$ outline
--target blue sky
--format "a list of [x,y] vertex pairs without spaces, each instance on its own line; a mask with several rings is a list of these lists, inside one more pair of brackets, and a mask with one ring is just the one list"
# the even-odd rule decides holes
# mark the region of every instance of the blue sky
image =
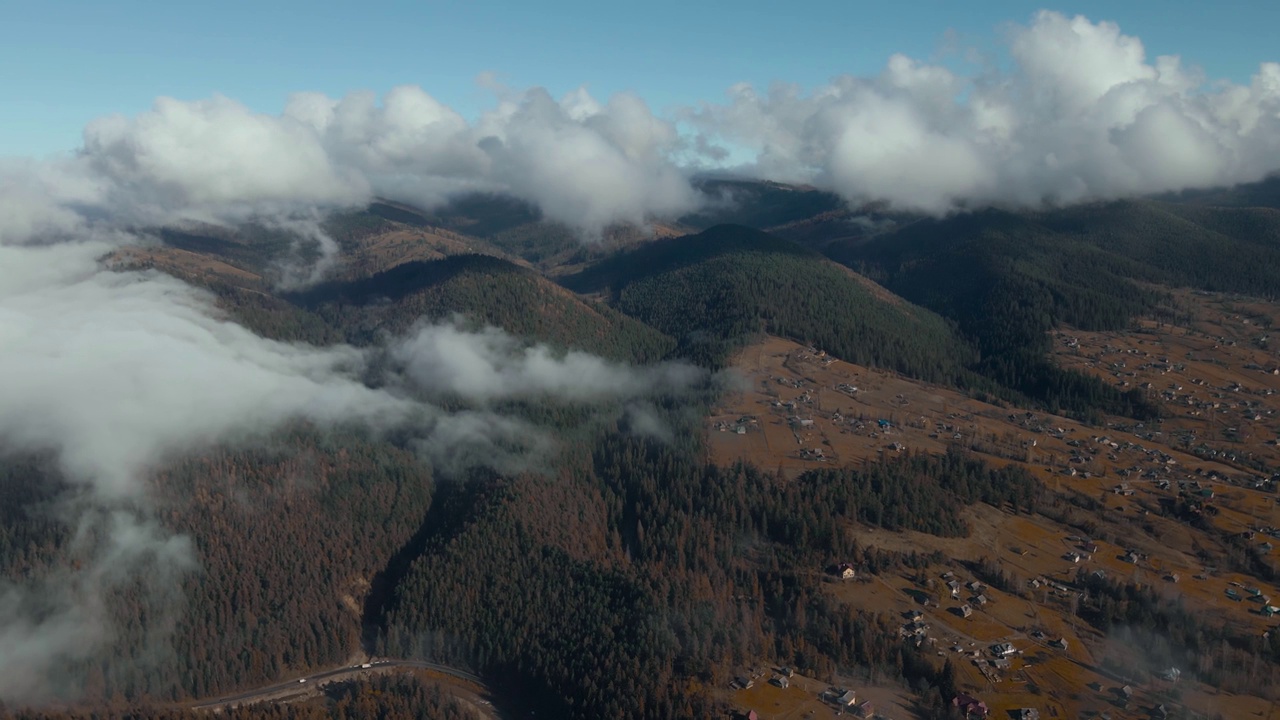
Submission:
[[0,2],[0,68],[4,68],[0,105],[0,155],[40,156],[75,148],[86,121],[105,114],[140,112],[159,95],[195,100],[219,92],[266,112],[278,112],[291,91],[314,90],[337,96],[358,88],[384,92],[397,84],[412,83],[470,116],[489,105],[491,95],[476,84],[477,75],[490,71],[510,87],[546,86],[555,96],[585,84],[598,98],[623,89],[638,92],[656,109],[721,98],[728,85],[743,81],[763,86],[777,79],[812,86],[842,73],[875,74],[892,52],[933,60],[949,42],[993,48],[1005,23],[1025,23],[1041,7],[1118,22],[1125,33],[1143,39],[1149,55],[1178,54],[1211,77],[1246,82],[1261,61],[1280,60],[1274,40],[1280,21],[1280,3],[1222,0],[1209,12],[1200,2],[1179,1],[1041,5],[1007,0],[966,3],[935,1],[900,4],[821,0],[804,3],[742,0],[732,3],[652,1],[628,4],[559,0],[530,3],[448,0],[360,4],[322,0],[188,2],[26,0]]

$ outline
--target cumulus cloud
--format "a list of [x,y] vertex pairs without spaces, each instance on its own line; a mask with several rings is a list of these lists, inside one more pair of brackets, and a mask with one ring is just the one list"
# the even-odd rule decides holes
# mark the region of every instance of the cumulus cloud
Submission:
[[209,223],[295,222],[328,210],[358,206],[378,195],[431,207],[469,190],[507,193],[538,206],[547,217],[593,235],[615,221],[642,223],[655,216],[673,216],[697,206],[696,192],[671,158],[682,143],[672,123],[655,117],[639,97],[620,94],[601,104],[582,89],[556,101],[538,87],[521,93],[503,92],[497,106],[472,122],[413,85],[401,86],[380,98],[363,91],[337,99],[314,93],[297,93],[279,115],[258,113],[224,96],[190,102],[162,97],[144,114],[99,118],[85,127],[83,144],[73,156],[44,162],[10,161],[0,167],[0,237],[14,241],[95,228],[125,229],[190,221]]
[[274,117],[255,113],[239,103],[221,96],[190,103],[161,97],[150,111],[133,118],[113,116],[96,120],[85,129],[81,157],[90,173],[105,180],[104,208],[114,213],[134,213],[138,222],[165,221],[175,212],[217,217],[225,213],[272,213],[298,206],[341,205],[361,202],[370,191],[358,173],[334,164],[309,127],[289,117]]
[[[582,88],[556,100],[543,89],[512,90],[485,83],[494,94],[494,106],[469,119],[416,86],[398,86],[381,97],[363,90],[338,99],[314,92],[293,95],[281,114],[260,114],[225,96],[193,101],[161,98],[144,114],[101,118],[89,124],[75,156],[53,161],[0,163],[0,235],[31,238],[87,225],[125,227],[181,221],[225,222],[314,216],[318,210],[356,206],[378,195],[431,207],[467,191],[505,192],[539,207],[545,216],[593,235],[611,223],[678,217],[704,201],[687,180],[693,170],[731,170],[772,180],[815,183],[856,201],[887,200],[901,208],[937,212],[976,206],[1057,204],[1193,187],[1254,181],[1280,168],[1280,63],[1264,63],[1249,84],[1211,83],[1172,55],[1149,59],[1141,40],[1110,24],[1043,10],[1026,25],[1009,25],[1001,52],[1008,58],[970,74],[897,54],[873,77],[842,76],[812,90],[782,83],[763,91],[746,84],[731,87],[725,99],[660,117],[636,94],[620,93],[601,101]],[[748,164],[725,167],[745,155]]]
[[1042,11],[1027,26],[1012,26],[1008,33],[1009,71],[986,70],[971,76],[899,55],[890,58],[881,74],[870,77],[843,76],[810,91],[782,84],[763,92],[745,84],[730,89],[727,100],[689,110],[684,117],[700,130],[695,147],[733,146],[751,153],[751,161],[737,171],[769,179],[817,183],[855,202],[885,199],[900,208],[939,213],[972,206],[1063,204],[1180,189],[1255,181],[1280,168],[1280,64],[1264,63],[1247,86],[1223,83],[1207,87],[1204,79],[1169,55],[1149,61],[1140,39],[1123,34],[1116,24]]

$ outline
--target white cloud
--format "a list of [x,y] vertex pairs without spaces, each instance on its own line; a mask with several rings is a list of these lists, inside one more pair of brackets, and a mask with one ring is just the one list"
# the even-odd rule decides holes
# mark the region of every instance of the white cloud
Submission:
[[1075,202],[1197,187],[1256,181],[1280,169],[1280,64],[1264,63],[1248,87],[1224,83],[1207,88],[1198,73],[1184,68],[1175,56],[1148,61],[1140,39],[1124,35],[1116,25],[1044,11],[1036,14],[1028,26],[1012,26],[1007,34],[1012,68],[963,77],[946,68],[895,55],[877,77],[843,76],[809,92],[781,85],[762,95],[748,85],[732,88],[725,103],[707,103],[686,115],[701,131],[700,146],[723,144],[750,150],[754,159],[739,171],[765,178],[813,182],[833,190],[852,201],[887,200],[902,208],[934,212],[992,204],[1010,205]]
[[468,189],[505,192],[538,206],[546,216],[592,235],[611,223],[677,217],[703,201],[688,183],[688,173],[750,158],[745,167],[727,168],[777,181],[814,182],[854,201],[885,199],[903,208],[937,212],[989,204],[1063,203],[1255,180],[1280,169],[1280,64],[1264,63],[1249,85],[1211,84],[1172,55],[1149,59],[1141,41],[1113,24],[1044,11],[1006,31],[1008,68],[992,64],[972,75],[901,55],[890,57],[881,73],[868,77],[842,76],[811,90],[781,83],[763,92],[747,85],[733,86],[725,99],[675,113],[699,132],[682,138],[673,120],[655,115],[640,97],[626,92],[601,100],[581,88],[557,100],[539,87],[518,92],[481,80],[495,95],[495,106],[472,121],[415,86],[398,86],[380,98],[366,91],[335,99],[318,93],[296,93],[280,115],[257,113],[224,96],[190,102],[161,97],[150,110],[133,117],[113,116],[90,123],[76,157],[46,162],[9,162],[0,166],[0,238],[27,238],[84,227],[125,227],[190,219],[210,222],[313,217],[318,210],[362,204],[376,194],[433,207]]
[[0,236],[13,241],[91,224],[121,228],[194,220],[213,223],[315,216],[316,211],[360,205],[376,194],[433,207],[460,192],[477,189],[506,192],[536,205],[549,217],[594,235],[610,223],[676,215],[697,205],[696,193],[671,158],[681,145],[673,124],[654,116],[638,97],[620,94],[601,104],[582,89],[557,102],[538,87],[519,94],[503,91],[499,105],[472,123],[416,86],[400,86],[379,99],[370,92],[357,92],[336,100],[314,92],[293,95],[281,115],[260,114],[225,96],[190,102],[161,97],[150,110],[133,117],[111,116],[92,121],[85,129],[83,145],[73,158],[44,162],[10,162],[0,168]]
[[393,347],[392,355],[416,387],[429,393],[461,398],[472,402],[487,403],[499,400],[549,397],[578,402],[627,399],[685,390],[704,377],[704,372],[690,365],[669,363],[640,368],[604,360],[596,356],[577,351],[558,354],[546,345],[527,345],[500,329],[489,328],[479,332],[467,332],[455,324],[424,325]]
[[219,96],[191,103],[160,97],[151,110],[133,118],[114,116],[94,121],[86,128],[81,156],[93,175],[103,178],[109,191],[103,202],[105,211],[135,222],[164,222],[176,215],[190,215],[201,219],[287,212],[298,207],[351,205],[363,201],[370,192],[362,176],[334,163],[312,128],[288,117],[276,117],[256,113],[232,100]]

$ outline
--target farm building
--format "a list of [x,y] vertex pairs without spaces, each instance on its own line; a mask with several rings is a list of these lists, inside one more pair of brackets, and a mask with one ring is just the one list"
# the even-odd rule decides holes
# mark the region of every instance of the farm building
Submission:
[[989,709],[985,703],[971,696],[964,694],[959,694],[953,698],[952,703],[966,718],[986,718],[989,713]]

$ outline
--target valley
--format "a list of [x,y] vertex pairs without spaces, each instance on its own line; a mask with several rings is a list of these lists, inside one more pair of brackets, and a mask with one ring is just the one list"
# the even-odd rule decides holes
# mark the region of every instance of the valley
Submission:
[[[748,462],[791,478],[823,467],[872,464],[897,454],[959,452],[982,458],[991,465],[1019,465],[1039,478],[1050,496],[1037,514],[979,504],[964,510],[967,538],[850,526],[861,545],[899,552],[938,553],[940,560],[926,569],[828,580],[826,590],[843,602],[902,618],[903,636],[955,668],[957,688],[983,701],[996,718],[1027,706],[1047,717],[1147,718],[1152,708],[1176,702],[1210,717],[1280,717],[1264,685],[1217,687],[1190,679],[1208,668],[1200,650],[1189,655],[1161,638],[1157,629],[1116,625],[1105,631],[1087,620],[1088,578],[1150,587],[1155,597],[1235,638],[1260,639],[1280,626],[1270,615],[1280,594],[1272,535],[1280,536],[1276,488],[1270,469],[1280,466],[1274,436],[1280,425],[1276,353],[1265,345],[1267,330],[1280,319],[1280,305],[1234,296],[1177,290],[1173,296],[1181,323],[1138,319],[1128,331],[1054,331],[1055,361],[1125,388],[1140,388],[1161,404],[1164,416],[1152,423],[1111,416],[1099,427],[1065,417],[983,402],[958,391],[841,360],[819,349],[772,336],[743,349],[730,363],[739,380],[706,420],[710,463]],[[877,687],[866,678],[828,678],[802,697],[792,689],[773,701],[754,691],[739,691],[731,697],[765,717],[793,717],[832,682],[846,688]],[[992,656],[987,647],[1008,642],[1018,649],[1007,661]],[[777,673],[765,670],[762,685]],[[1180,668],[1174,683],[1169,668]]]

